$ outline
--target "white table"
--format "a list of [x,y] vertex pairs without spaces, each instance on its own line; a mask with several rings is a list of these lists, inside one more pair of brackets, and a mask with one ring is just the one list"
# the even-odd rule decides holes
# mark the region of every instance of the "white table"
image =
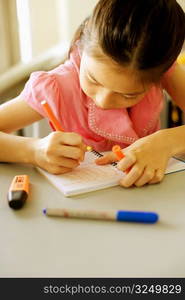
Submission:
[[[132,188],[126,189],[119,187],[115,187],[70,198],[66,198],[57,190],[37,171],[29,166],[14,164],[0,164],[0,188],[1,192],[0,203],[0,277],[120,277],[185,277],[185,171],[167,175],[162,183],[141,188]],[[160,221],[154,225],[86,220],[67,219],[47,217],[42,214],[42,209],[48,206],[59,207],[92,208],[154,211],[160,214]],[[15,211],[9,208],[6,197],[9,186],[14,176],[20,174],[29,174],[31,183],[31,190],[25,206],[20,211]]]

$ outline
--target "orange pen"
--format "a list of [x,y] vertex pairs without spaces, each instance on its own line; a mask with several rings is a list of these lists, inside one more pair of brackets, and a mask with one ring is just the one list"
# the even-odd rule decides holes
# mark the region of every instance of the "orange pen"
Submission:
[[[41,105],[42,105],[47,116],[53,129],[57,131],[63,131],[64,133],[64,130],[56,118],[49,105],[44,99],[41,103]],[[92,147],[86,145],[86,151],[92,151]]]
[[21,209],[24,204],[28,196],[29,190],[29,179],[28,175],[18,175],[14,177],[10,186],[7,197],[9,206],[14,209]]
[[64,131],[64,130],[56,118],[49,105],[44,99],[41,103],[41,105],[42,105],[47,116],[53,128],[57,131]]
[[[118,159],[119,160],[120,160],[125,157],[124,153],[121,151],[121,147],[118,145],[114,145],[112,148],[112,152],[115,153]],[[131,169],[131,166],[130,168],[129,168],[124,172],[128,173]]]

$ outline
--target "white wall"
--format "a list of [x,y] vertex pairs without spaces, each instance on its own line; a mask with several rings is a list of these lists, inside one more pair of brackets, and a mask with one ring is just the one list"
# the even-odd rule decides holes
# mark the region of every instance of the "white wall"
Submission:
[[74,33],[77,28],[82,22],[91,12],[98,0],[29,0],[29,8],[30,14],[31,30],[32,52],[34,57],[40,54],[48,49],[65,40],[69,42],[71,40]]
[[60,38],[60,34],[58,21],[57,0],[29,0],[30,21],[31,23],[31,36],[32,50],[33,58],[49,48],[54,46],[55,44],[59,43]]
[[67,40],[71,40],[72,37],[74,33],[78,27],[83,21],[92,11],[98,0],[58,0],[58,15],[60,27],[61,37]]

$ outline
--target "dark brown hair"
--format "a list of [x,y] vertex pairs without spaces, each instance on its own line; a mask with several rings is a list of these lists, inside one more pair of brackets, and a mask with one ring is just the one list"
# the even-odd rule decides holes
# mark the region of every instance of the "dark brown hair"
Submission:
[[103,54],[110,58],[119,66],[127,66],[131,67],[138,72],[143,79],[147,81],[158,81],[164,72],[174,63],[182,48],[185,37],[185,15],[179,4],[174,0],[100,0],[97,4],[91,16],[87,18],[78,30],[73,40],[73,45],[76,40],[80,40],[83,48],[91,54],[97,57]]

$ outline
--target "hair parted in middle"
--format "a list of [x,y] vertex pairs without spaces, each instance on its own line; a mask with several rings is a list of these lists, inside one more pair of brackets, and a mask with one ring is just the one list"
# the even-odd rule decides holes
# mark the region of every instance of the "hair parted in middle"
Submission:
[[95,7],[91,16],[85,20],[79,29],[73,41],[80,40],[83,49],[95,57],[103,60],[103,56],[108,57],[120,67],[128,66],[132,68],[146,81],[158,81],[165,71],[167,71],[174,62],[179,54],[183,45],[185,37],[185,15],[182,9],[176,0],[100,0]]

